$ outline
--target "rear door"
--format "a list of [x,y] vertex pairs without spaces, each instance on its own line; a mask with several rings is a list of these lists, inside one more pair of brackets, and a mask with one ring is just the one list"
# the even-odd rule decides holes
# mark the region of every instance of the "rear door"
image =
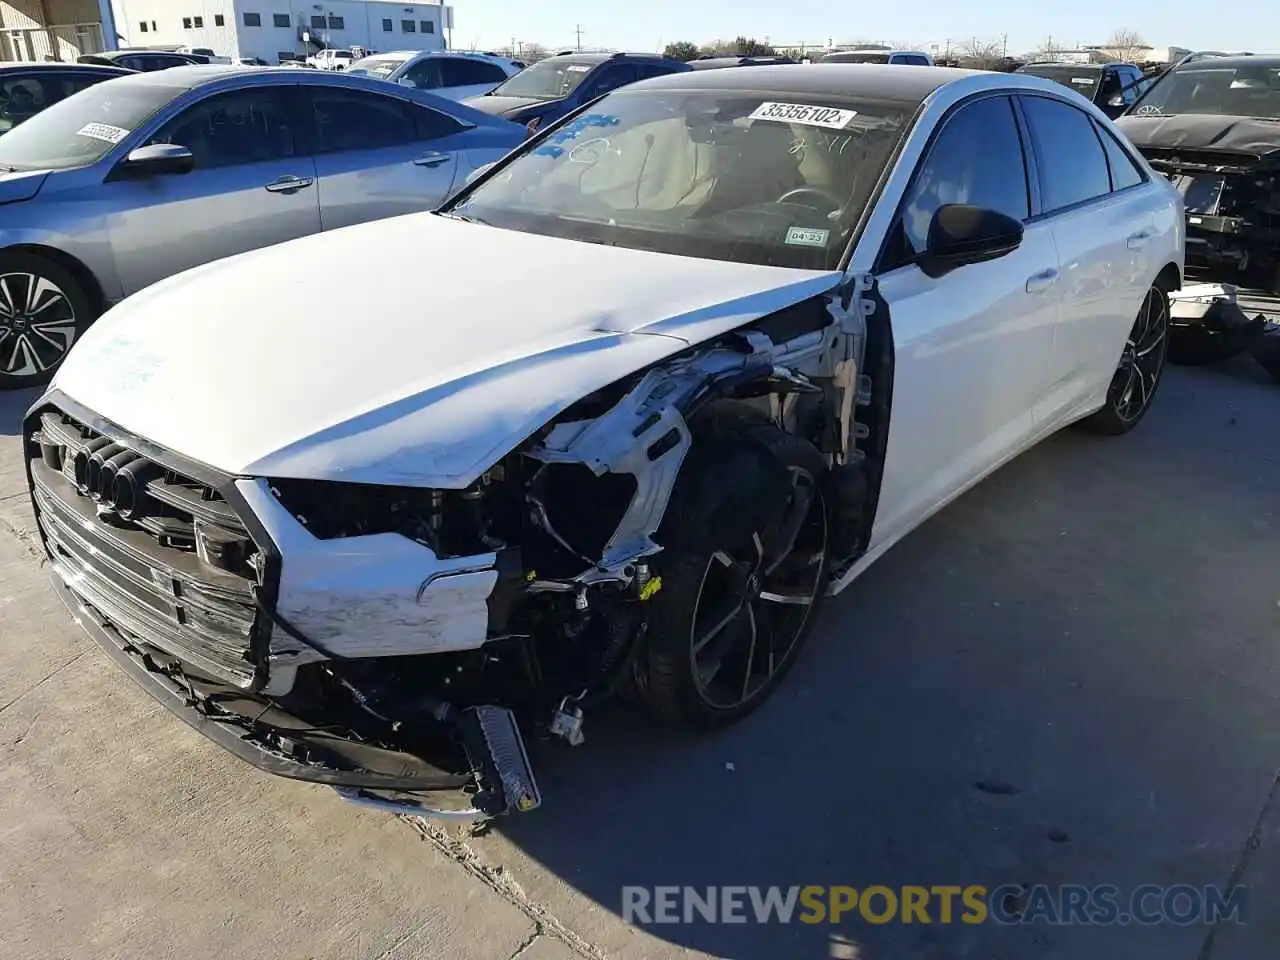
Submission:
[[315,167],[306,145],[297,85],[270,84],[214,93],[187,105],[146,138],[145,143],[172,143],[187,147],[196,158],[192,172],[139,179],[111,179],[102,186],[113,253],[126,296],[178,271],[220,258],[317,232],[320,228]]
[[1026,94],[1018,98],[1032,142],[1041,200],[1036,221],[1050,224],[1061,262],[1062,306],[1052,345],[1048,394],[1037,408],[1037,418],[1050,424],[1072,416],[1095,401],[1113,374],[1126,337],[1158,267],[1150,261],[1158,209],[1165,201],[1115,138],[1083,110],[1056,98]]
[[455,179],[467,127],[451,117],[394,95],[319,84],[307,85],[313,119],[315,164],[319,179],[319,200],[322,229],[328,230],[352,224],[433,208],[447,196]]
[[[1032,197],[1022,135],[1010,97],[994,94],[961,104],[942,124],[912,177],[876,269],[879,290],[888,305],[895,351],[892,423],[876,524],[875,540],[896,538],[1027,443],[1036,429],[1032,410],[1042,395],[1058,307],[1058,257],[1050,225],[1032,220]],[[927,276],[917,264],[933,214],[947,203],[963,203],[991,209],[1023,221],[1025,233],[1020,247],[1002,258],[961,267],[938,277]]]

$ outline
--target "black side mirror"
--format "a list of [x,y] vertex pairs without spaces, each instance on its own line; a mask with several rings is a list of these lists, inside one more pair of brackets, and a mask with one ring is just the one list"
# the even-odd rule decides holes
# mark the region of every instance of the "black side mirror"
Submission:
[[136,148],[116,167],[116,177],[141,178],[155,176],[185,174],[191,171],[195,164],[194,156],[189,149],[181,145],[156,143]]
[[1018,220],[993,210],[964,204],[944,204],[935,212],[929,227],[925,251],[916,262],[927,276],[936,278],[961,266],[998,259],[1016,250],[1023,240],[1023,224]]

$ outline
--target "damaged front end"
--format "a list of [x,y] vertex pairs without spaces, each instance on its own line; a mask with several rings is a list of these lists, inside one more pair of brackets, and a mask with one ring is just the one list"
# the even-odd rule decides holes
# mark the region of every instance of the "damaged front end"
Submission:
[[1168,177],[1183,198],[1187,219],[1186,251],[1188,266],[1209,269],[1214,280],[1236,281],[1246,276],[1258,278],[1258,284],[1273,293],[1280,293],[1280,147],[1267,151],[1144,145],[1140,148],[1154,169]]
[[841,575],[865,548],[884,443],[891,351],[882,331],[868,339],[866,319],[882,306],[870,277],[858,277],[840,290],[804,301],[627,377],[573,404],[461,490],[313,480],[229,477],[128,433],[54,390],[33,407],[24,427],[25,451],[33,504],[58,591],[82,625],[133,677],[174,712],[234,754],[273,774],[330,785],[354,801],[422,815],[480,819],[536,808],[542,802],[524,738],[582,742],[584,709],[630,683],[648,628],[646,605],[663,587],[652,561],[662,550],[663,520],[702,407],[726,398],[755,406],[779,427],[813,442],[831,466],[832,577]]

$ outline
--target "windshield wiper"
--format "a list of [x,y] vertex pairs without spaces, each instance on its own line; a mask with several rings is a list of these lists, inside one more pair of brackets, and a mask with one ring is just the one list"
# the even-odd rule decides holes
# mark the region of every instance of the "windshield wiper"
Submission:
[[0,163],[0,172],[11,173],[19,172],[17,167]]
[[441,216],[469,223],[483,225],[492,225],[482,219],[471,215],[463,214],[451,211],[438,212]]

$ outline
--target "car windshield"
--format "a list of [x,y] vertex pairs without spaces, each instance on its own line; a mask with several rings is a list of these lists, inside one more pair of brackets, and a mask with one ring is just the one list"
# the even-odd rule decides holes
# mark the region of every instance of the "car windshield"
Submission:
[[499,227],[590,242],[721,260],[812,269],[835,269],[883,168],[907,126],[914,104],[797,94],[776,97],[747,91],[623,91],[608,95],[590,111],[526,144],[512,161],[442,211]]
[[1173,71],[1151,86],[1132,110],[1133,116],[1158,115],[1201,114],[1280,120],[1280,67],[1264,64],[1229,67],[1211,65],[1212,61],[1203,61]]
[[524,97],[545,100],[556,99],[567,96],[575,90],[595,67],[596,63],[568,60],[548,59],[532,65],[504,82],[492,91],[492,95],[499,96]]
[[351,66],[347,68],[347,72],[359,75],[366,75],[381,79],[385,79],[408,61],[404,58],[390,58],[371,56],[355,61]]
[[1021,67],[1017,72],[1023,74],[1052,80],[1075,91],[1087,99],[1093,100],[1100,84],[1102,75],[1101,70],[1067,64],[1040,64]]
[[16,170],[62,170],[93,164],[108,154],[122,139],[149,119],[184,89],[153,83],[137,83],[126,77],[98,83],[41,111],[0,138],[0,168]]

